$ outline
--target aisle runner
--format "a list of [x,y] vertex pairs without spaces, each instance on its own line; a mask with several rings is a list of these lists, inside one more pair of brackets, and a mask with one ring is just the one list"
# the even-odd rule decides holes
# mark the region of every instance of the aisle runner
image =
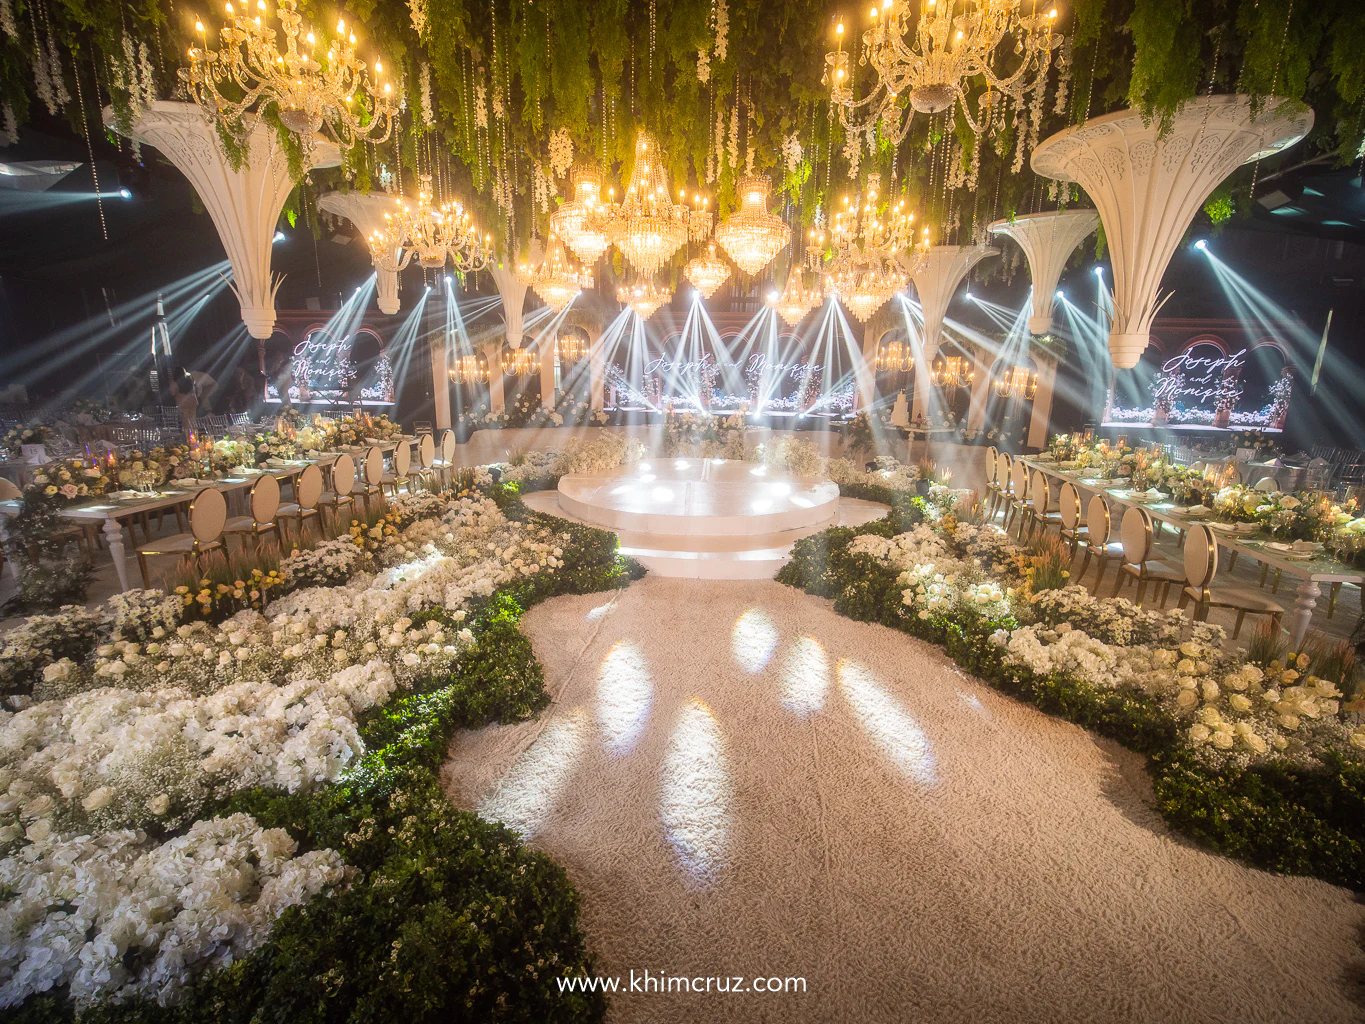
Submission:
[[[455,801],[512,825],[566,866],[583,897],[583,923],[606,976],[620,976],[611,1021],[1190,1021],[1358,1020],[1349,989],[1365,961],[1358,939],[1365,912],[1344,889],[1250,870],[1171,837],[1147,803],[1141,758],[1005,698],[961,674],[935,650],[895,632],[837,617],[826,604],[774,583],[702,583],[649,577],[618,594],[556,599],[523,619],[556,703],[537,721],[460,735],[445,773]],[[786,994],[716,993],[757,976],[778,980]],[[632,973],[639,988],[645,971],[664,990],[630,993]],[[712,992],[678,994],[682,975]]]

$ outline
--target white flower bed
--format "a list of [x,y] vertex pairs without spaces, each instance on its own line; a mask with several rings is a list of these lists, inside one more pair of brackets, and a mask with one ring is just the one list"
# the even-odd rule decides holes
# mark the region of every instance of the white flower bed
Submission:
[[1203,756],[1222,764],[1234,759],[1241,765],[1277,755],[1312,763],[1325,748],[1365,751],[1365,725],[1356,725],[1342,714],[1343,695],[1333,683],[1310,675],[1308,660],[1263,669],[1247,661],[1244,650],[1225,650],[1223,627],[1190,621],[1182,610],[1144,611],[1125,599],[1096,598],[1079,585],[1028,596],[1011,588],[992,568],[1005,562],[1014,546],[996,526],[955,525],[950,541],[943,528],[925,523],[895,538],[859,535],[849,548],[898,571],[906,616],[999,619],[1011,613],[1027,624],[994,634],[1005,662],[1043,677],[1064,675],[1103,690],[1126,690],[1157,699]]
[[80,1009],[102,999],[145,998],[172,1005],[197,971],[228,965],[265,941],[274,920],[282,911],[344,881],[347,871],[336,851],[320,850],[295,857],[296,843],[283,829],[262,829],[250,815],[239,814],[195,823],[186,834],[158,845],[136,831],[48,838],[0,861],[0,891],[7,895],[0,917],[0,1007],[14,1007],[30,995],[68,983],[73,1001]]
[[[564,534],[507,520],[491,500],[442,498],[443,518],[416,521],[377,551],[382,570],[358,575],[341,585],[294,590],[260,612],[245,611],[216,626],[201,622],[175,626],[173,599],[148,595],[93,614],[74,609],[67,620],[34,622],[16,645],[16,665],[42,665],[43,652],[86,623],[118,621],[118,630],[87,665],[65,658],[47,661],[33,699],[11,698],[15,711],[0,711],[0,851],[0,892],[14,894],[0,917],[0,1005],[15,1005],[34,992],[68,983],[79,1006],[104,998],[154,997],[171,1004],[194,972],[230,962],[263,941],[279,911],[343,880],[340,857],[322,850],[291,861],[293,843],[281,830],[263,831],[247,816],[196,822],[209,801],[262,784],[294,793],[338,779],[364,751],[358,717],[423,678],[450,668],[474,637],[463,623],[471,600],[488,596],[505,583],[562,568]],[[157,847],[137,829],[151,824],[189,832]],[[414,623],[414,613],[438,606],[457,624]],[[346,558],[347,540],[325,544],[316,561]],[[122,966],[129,949],[139,954],[135,973]]]

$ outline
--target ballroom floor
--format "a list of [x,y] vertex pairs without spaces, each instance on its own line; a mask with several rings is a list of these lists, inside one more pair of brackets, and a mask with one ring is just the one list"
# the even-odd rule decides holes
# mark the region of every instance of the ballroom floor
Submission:
[[604,975],[775,976],[806,978],[804,995],[625,994],[614,997],[609,1020],[626,1021],[1282,1021],[1352,1021],[1361,1018],[1365,909],[1350,892],[1314,880],[1273,876],[1204,851],[1169,833],[1153,809],[1141,757],[1009,699],[961,673],[938,651],[894,631],[841,618],[824,602],[770,582],[704,582],[648,577],[620,593],[553,599],[524,617],[555,703],[535,721],[458,735],[443,775],[456,803],[510,824],[565,866],[583,898],[583,923]]

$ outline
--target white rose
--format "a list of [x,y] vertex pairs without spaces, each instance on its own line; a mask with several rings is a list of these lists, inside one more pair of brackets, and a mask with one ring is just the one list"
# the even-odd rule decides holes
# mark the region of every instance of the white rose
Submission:
[[40,842],[49,838],[52,833],[52,827],[49,819],[44,818],[38,820],[28,827],[25,834],[28,839],[32,842]]
[[1197,705],[1199,699],[1197,694],[1192,690],[1184,689],[1177,694],[1176,701],[1177,706],[1183,709],[1188,709]]
[[1208,741],[1210,734],[1210,730],[1205,726],[1201,724],[1197,724],[1190,727],[1188,734],[1192,741],[1201,743]]
[[146,807],[153,815],[160,816],[166,814],[170,807],[170,799],[168,794],[162,793],[148,799],[146,803]]
[[82,805],[85,810],[91,812],[102,809],[112,802],[113,792],[108,786],[102,786],[89,793],[82,801]]
[[1246,697],[1241,694],[1234,694],[1229,697],[1229,704],[1234,710],[1245,713],[1251,710],[1253,706],[1251,701]]
[[1214,701],[1219,697],[1220,691],[1217,683],[1212,680],[1205,680],[1202,685],[1202,693],[1206,701]]
[[1214,746],[1222,750],[1228,750],[1232,748],[1234,744],[1234,734],[1230,732],[1221,731],[1217,731],[1212,734],[1211,740]]
[[1281,727],[1289,731],[1295,731],[1299,727],[1300,719],[1296,715],[1287,713],[1279,714],[1279,720]]

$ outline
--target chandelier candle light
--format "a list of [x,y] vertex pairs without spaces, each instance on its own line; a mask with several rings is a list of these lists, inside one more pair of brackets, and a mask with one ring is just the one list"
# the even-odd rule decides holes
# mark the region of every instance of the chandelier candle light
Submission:
[[395,200],[394,209],[384,214],[385,227],[371,233],[369,241],[372,259],[378,267],[382,260],[392,261],[394,252],[401,247],[402,253],[394,269],[401,272],[415,255],[422,268],[439,271],[450,261],[458,274],[463,274],[486,267],[491,259],[491,235],[480,236],[469,212],[458,202],[449,202],[439,207],[433,206],[430,175],[422,175],[416,203],[412,207],[403,199]]
[[489,377],[489,369],[487,361],[482,355],[466,354],[457,357],[448,372],[452,382],[463,384],[472,384],[488,382]]
[[767,203],[771,185],[767,178],[756,175],[745,175],[737,182],[737,191],[741,198],[741,207],[715,229],[716,240],[741,270],[751,276],[759,274],[791,240],[791,230],[781,218],[768,212]]
[[276,11],[284,46],[270,23],[266,0],[257,0],[254,15],[246,3],[240,15],[231,2],[224,4],[225,22],[219,31],[220,49],[211,49],[204,22],[196,20],[194,28],[201,42],[188,50],[189,65],[177,72],[188,93],[239,145],[250,133],[247,114],[261,114],[273,106],[285,127],[298,138],[306,152],[312,148],[315,134],[325,128],[344,149],[362,142],[381,143],[389,137],[397,111],[391,83],[382,82],[382,62],[375,60],[373,82],[357,56],[355,36],[341,19],[321,58],[317,55],[319,43],[313,30],[304,30],[295,0],[280,0]]
[[603,222],[605,209],[601,199],[601,174],[594,169],[578,167],[573,170],[573,198],[563,203],[551,217],[551,229],[585,265],[592,266],[610,244]]
[[[684,269],[685,276],[701,294],[704,299],[709,299],[714,295],[730,276],[731,272],[728,264],[717,256],[715,250],[715,243],[708,243],[707,253],[688,262]],[[718,228],[717,237],[720,233]]]
[[646,282],[619,286],[617,296],[619,301],[631,307],[642,320],[647,320],[664,304],[670,301],[672,294],[671,289],[659,287],[653,280]]
[[806,288],[799,269],[793,269],[789,276],[782,292],[772,303],[777,313],[788,326],[795,326],[812,310],[819,306],[823,300],[823,296],[819,288]]
[[563,244],[552,234],[549,240],[549,254],[534,271],[526,264],[522,265],[521,276],[540,299],[555,312],[562,310],[582,291],[593,287],[594,277],[591,270],[576,265],[566,253]]
[[836,27],[837,49],[827,54],[824,79],[846,131],[864,133],[873,128],[895,146],[907,136],[915,112],[931,115],[957,109],[979,139],[991,122],[993,113],[1006,96],[1023,108],[1031,91],[1045,89],[1054,51],[1061,46],[1062,36],[1053,32],[1058,10],[1019,0],[921,0],[915,12],[908,0],[885,0],[870,9],[868,29],[863,33],[859,65],[873,67],[877,81],[871,92],[859,99],[854,96],[849,52],[844,49],[844,24]]
[[644,277],[652,277],[688,240],[701,241],[711,233],[709,199],[695,196],[696,208],[685,205],[685,190],[680,193],[678,202],[673,202],[662,160],[649,133],[642,131],[637,135],[634,163],[625,196],[619,204],[611,203],[604,208],[605,234],[621,252],[627,263]]

